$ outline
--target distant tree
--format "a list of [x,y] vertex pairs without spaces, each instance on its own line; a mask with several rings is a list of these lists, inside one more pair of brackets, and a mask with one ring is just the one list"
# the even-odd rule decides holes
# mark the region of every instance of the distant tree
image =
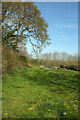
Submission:
[[61,54],[61,60],[64,61],[65,61],[67,57],[67,53],[63,52],[61,52],[60,56]]
[[59,59],[59,52],[54,52],[53,55],[53,60],[55,61]]
[[39,50],[40,53],[41,51],[45,46],[50,44],[49,34],[48,36],[47,31],[48,25],[43,18],[42,16],[41,18],[41,12],[38,10],[36,5],[32,2],[3,2],[2,5],[2,21],[3,25],[2,23],[3,37],[3,41],[2,39],[3,44],[5,44],[12,47],[14,49],[19,49],[19,47],[22,43],[26,42],[27,44],[28,40],[32,45],[34,51],[35,53],[35,50],[36,46]]

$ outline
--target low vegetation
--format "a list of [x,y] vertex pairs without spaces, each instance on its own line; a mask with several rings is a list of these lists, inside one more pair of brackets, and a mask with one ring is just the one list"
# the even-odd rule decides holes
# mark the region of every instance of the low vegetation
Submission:
[[69,70],[65,71],[59,70],[58,71],[54,70],[50,70],[34,66],[35,67],[31,66],[32,67],[24,68],[21,72],[19,69],[15,69],[12,73],[5,73],[3,77],[3,87],[2,91],[3,99],[3,104],[2,108],[3,114],[3,118],[58,118],[63,118],[67,119],[68,118],[72,118],[77,119],[78,117],[78,108],[79,104],[78,97],[78,88],[79,84],[78,77],[78,73],[77,71]]
[[8,47],[3,45],[2,50],[2,68],[3,74],[6,72],[10,72],[14,70],[15,68],[22,69],[25,67],[23,66],[27,66],[27,61],[26,57],[22,54],[19,54],[19,55],[15,53],[17,52],[13,51],[14,50]]

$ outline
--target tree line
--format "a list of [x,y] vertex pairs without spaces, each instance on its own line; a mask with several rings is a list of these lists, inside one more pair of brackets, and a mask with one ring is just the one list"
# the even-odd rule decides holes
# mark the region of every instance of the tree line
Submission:
[[58,67],[65,68],[69,69],[78,70],[78,54],[71,55],[64,52],[56,52],[52,53],[49,53],[41,54],[38,58],[34,59],[31,60],[34,65],[43,65],[49,67]]

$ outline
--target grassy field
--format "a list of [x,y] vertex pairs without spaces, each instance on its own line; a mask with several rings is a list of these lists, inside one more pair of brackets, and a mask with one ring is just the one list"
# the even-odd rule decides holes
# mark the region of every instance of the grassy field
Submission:
[[2,88],[3,86],[2,93],[2,116],[4,118],[65,118],[63,119],[70,118],[78,118],[78,81],[78,72],[76,71],[69,71],[71,70],[63,71],[59,70],[57,71],[53,70],[49,70],[34,66],[35,67],[28,68],[24,68],[24,70],[20,71],[17,69],[13,71],[15,72],[8,74],[10,73],[5,73],[3,76],[3,83]]

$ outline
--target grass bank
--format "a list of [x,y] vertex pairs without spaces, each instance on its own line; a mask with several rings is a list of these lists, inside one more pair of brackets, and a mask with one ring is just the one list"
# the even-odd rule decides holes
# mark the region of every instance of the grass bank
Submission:
[[2,98],[2,117],[5,118],[66,118],[78,118],[78,87],[79,83],[78,78],[78,72],[76,71],[66,70],[68,71],[61,71],[49,70],[34,66],[35,67],[28,68],[24,68],[24,70],[20,71],[17,69],[16,69],[11,73],[5,73],[3,77],[3,81]]

